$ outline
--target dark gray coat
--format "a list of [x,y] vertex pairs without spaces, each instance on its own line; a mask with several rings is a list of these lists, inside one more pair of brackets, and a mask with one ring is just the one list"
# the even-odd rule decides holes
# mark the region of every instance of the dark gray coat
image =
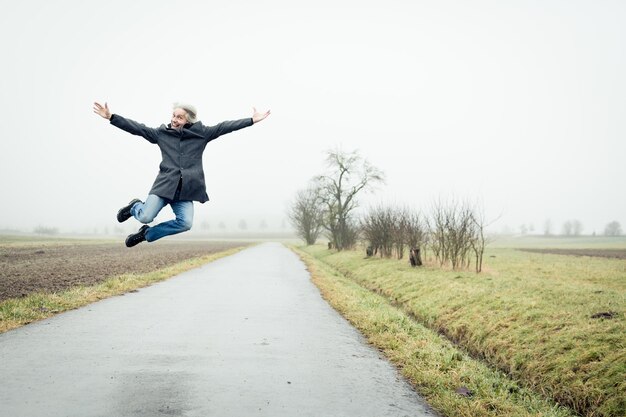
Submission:
[[220,136],[253,125],[252,117],[233,121],[226,121],[213,126],[205,126],[199,121],[192,124],[186,124],[182,130],[173,129],[170,125],[162,125],[158,128],[149,128],[142,124],[115,114],[110,119],[111,124],[132,134],[144,137],[148,141],[159,146],[162,156],[159,173],[149,193],[154,194],[166,199],[173,200],[178,184],[182,179],[182,186],[178,200],[191,200],[203,203],[208,201],[202,161],[202,156],[207,143]]

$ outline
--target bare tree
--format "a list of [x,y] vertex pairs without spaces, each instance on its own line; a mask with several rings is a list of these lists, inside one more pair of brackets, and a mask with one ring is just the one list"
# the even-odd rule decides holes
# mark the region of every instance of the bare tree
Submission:
[[288,214],[289,219],[292,225],[295,229],[297,235],[305,241],[307,245],[311,245],[315,243],[322,229],[323,211],[323,207],[320,200],[318,188],[310,187],[306,189],[298,191]]
[[357,206],[357,195],[361,192],[372,188],[375,184],[385,182],[383,173],[360,156],[357,151],[347,152],[336,150],[328,151],[326,161],[330,171],[316,178],[320,195],[320,199],[323,203],[325,210],[323,224],[329,235],[334,247],[339,251],[350,247],[356,242],[357,232],[355,221],[352,217],[352,212]]
[[404,252],[407,238],[409,213],[408,213],[407,209],[397,209],[392,212],[393,216],[392,218],[393,224],[392,232],[394,248],[396,255],[398,259],[402,259],[404,255]]
[[474,236],[471,242],[471,244],[475,254],[475,267],[476,273],[482,272],[483,257],[486,246],[490,241],[486,234],[486,227],[498,220],[500,216],[487,223],[484,206],[480,205],[475,205],[473,209],[472,218],[475,227],[474,230]]
[[550,236],[552,233],[552,223],[551,219],[546,219],[546,221],[544,223],[544,229],[543,227],[544,235],[546,236]]
[[582,232],[583,228],[582,224],[579,220],[575,219],[573,220],[567,220],[563,225],[562,230],[562,234],[568,236],[580,236]]
[[569,221],[564,222],[563,226],[562,227],[562,235],[569,236],[573,235],[572,234],[573,227],[572,222],[568,220]]
[[521,235],[526,235],[528,232],[528,228],[525,223],[519,226],[520,232]]
[[430,237],[430,247],[435,257],[439,262],[441,267],[445,263],[446,241],[446,226],[443,208],[439,202],[434,204],[431,212],[431,216],[429,220],[427,220],[431,236]]
[[575,219],[571,221],[572,225],[572,232],[574,236],[579,236],[582,234],[583,226],[581,222],[579,220]]
[[465,203],[461,204],[455,201],[443,202],[440,200],[434,203],[430,229],[432,233],[430,246],[441,266],[449,262],[453,269],[463,268],[469,264],[469,252],[472,248],[472,243],[475,233],[475,223],[471,206]]
[[458,269],[463,268],[469,265],[470,259],[469,255],[473,240],[475,235],[473,213],[471,207],[465,204],[459,206],[456,212],[452,210],[447,211],[448,239],[448,256],[453,268]]
[[620,236],[622,233],[622,229],[620,223],[617,221],[613,221],[609,223],[608,223],[605,228],[604,233],[606,236]]
[[33,231],[35,234],[48,235],[56,235],[59,233],[59,229],[55,227],[48,227],[46,226],[40,225],[36,227],[35,227]]

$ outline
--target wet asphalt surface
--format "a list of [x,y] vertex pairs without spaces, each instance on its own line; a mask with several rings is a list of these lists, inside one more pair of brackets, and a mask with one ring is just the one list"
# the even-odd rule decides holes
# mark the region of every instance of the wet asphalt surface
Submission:
[[435,415],[398,373],[355,329],[323,300],[299,258],[281,244],[268,243],[251,248],[139,291],[101,301],[0,335],[0,416],[81,416],[237,416],[359,416],[428,416]]

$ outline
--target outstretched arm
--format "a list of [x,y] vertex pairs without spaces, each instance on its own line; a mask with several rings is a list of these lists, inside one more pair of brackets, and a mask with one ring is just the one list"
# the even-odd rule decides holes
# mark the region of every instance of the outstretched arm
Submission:
[[225,121],[214,126],[209,127],[205,127],[205,137],[210,141],[222,135],[250,126],[263,120],[269,116],[270,112],[269,110],[265,112],[258,112],[253,106],[253,116],[249,118],[231,121]]
[[94,113],[95,113],[108,120],[110,120],[112,114],[110,111],[106,102],[105,103],[104,107],[100,104],[96,102],[94,102],[94,109],[93,107]]
[[253,123],[257,123],[263,120],[270,115],[270,110],[268,110],[265,112],[264,113],[258,112],[256,108],[254,106],[253,109],[253,113],[252,120],[253,118]]
[[142,124],[116,114],[114,118],[106,102],[104,106],[96,102],[95,101],[93,109],[95,113],[108,120],[113,125],[134,135],[142,136],[150,142],[153,143],[157,143],[158,134],[156,129],[150,128]]

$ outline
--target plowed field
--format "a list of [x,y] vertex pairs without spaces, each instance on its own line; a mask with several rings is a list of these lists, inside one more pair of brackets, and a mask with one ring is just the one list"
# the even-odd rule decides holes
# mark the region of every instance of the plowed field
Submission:
[[22,297],[35,292],[55,292],[64,290],[77,285],[91,285],[102,281],[107,278],[125,273],[144,273],[160,269],[179,262],[243,245],[235,242],[220,243],[210,242],[159,242],[148,244],[144,243],[130,249],[119,243],[74,243],[65,241],[61,243],[46,242],[23,244],[0,244],[0,301],[10,298]]

